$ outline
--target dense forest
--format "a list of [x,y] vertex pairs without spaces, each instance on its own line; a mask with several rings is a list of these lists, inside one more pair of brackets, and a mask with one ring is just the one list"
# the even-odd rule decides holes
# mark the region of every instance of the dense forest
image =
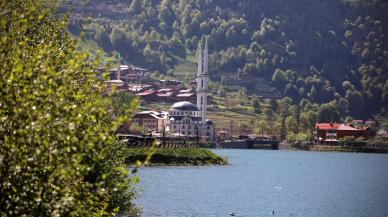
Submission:
[[[383,0],[330,0],[322,1],[300,0],[139,0],[126,1],[118,0],[100,1],[74,1],[66,7],[72,10],[69,29],[72,33],[94,41],[106,52],[112,54],[119,53],[125,62],[136,64],[157,72],[173,76],[173,70],[180,59],[185,59],[188,54],[193,54],[199,42],[205,34],[209,42],[211,75],[220,75],[232,79],[241,80],[257,77],[262,78],[276,88],[279,93],[293,104],[301,105],[301,110],[311,110],[317,104],[335,108],[334,114],[330,114],[327,121],[336,121],[341,117],[368,118],[374,114],[387,112],[388,103],[388,3]],[[212,80],[218,83],[221,76],[217,76]]]

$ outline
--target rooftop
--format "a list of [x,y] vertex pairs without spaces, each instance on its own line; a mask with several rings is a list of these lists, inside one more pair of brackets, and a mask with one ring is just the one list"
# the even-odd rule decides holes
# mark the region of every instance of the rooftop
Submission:
[[347,125],[343,123],[316,123],[315,127],[320,129],[321,130],[334,130],[351,131],[355,131],[364,130],[368,128],[366,127],[355,127],[351,125]]
[[182,102],[178,102],[174,104],[173,105],[170,109],[172,110],[189,111],[199,111],[198,107],[192,103],[191,102],[183,101]]

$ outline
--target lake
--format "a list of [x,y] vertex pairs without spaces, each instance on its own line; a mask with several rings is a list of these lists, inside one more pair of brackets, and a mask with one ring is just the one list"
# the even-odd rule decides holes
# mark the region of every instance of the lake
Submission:
[[182,217],[191,216],[228,216],[233,212],[238,216],[252,217],[256,216],[309,217],[332,217],[336,216],[347,217],[388,217],[388,155],[382,154],[306,152],[300,151],[249,150],[219,149],[213,151],[222,156],[227,157],[231,165],[225,166],[179,167],[155,167],[141,168],[138,173],[140,181],[136,188],[144,188],[135,202],[139,207],[143,207],[143,216],[147,217],[158,216]]

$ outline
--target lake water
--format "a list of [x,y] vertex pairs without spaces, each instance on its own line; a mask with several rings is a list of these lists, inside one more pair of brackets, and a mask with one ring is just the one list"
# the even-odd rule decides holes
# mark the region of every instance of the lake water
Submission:
[[189,216],[207,216],[211,217],[226,216],[233,212],[238,216],[253,217],[257,216],[322,217],[388,217],[388,155],[380,154],[346,153],[335,153],[261,150],[214,150],[217,154],[227,157],[231,165],[225,166],[183,167],[157,167],[141,168],[138,174],[140,181],[137,187],[144,188],[136,202],[139,207],[143,207],[143,216],[147,217],[158,216],[184,217]]

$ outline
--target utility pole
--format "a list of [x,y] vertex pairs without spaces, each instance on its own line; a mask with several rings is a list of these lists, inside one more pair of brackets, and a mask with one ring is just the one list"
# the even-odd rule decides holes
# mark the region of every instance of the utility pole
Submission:
[[165,129],[164,120],[162,120],[162,131],[163,129],[162,136],[162,145],[165,146]]
[[230,136],[232,142],[233,140],[233,120],[230,120]]
[[297,118],[296,116],[297,120],[297,127],[296,132],[299,133],[300,119],[300,101],[299,99],[297,106]]

